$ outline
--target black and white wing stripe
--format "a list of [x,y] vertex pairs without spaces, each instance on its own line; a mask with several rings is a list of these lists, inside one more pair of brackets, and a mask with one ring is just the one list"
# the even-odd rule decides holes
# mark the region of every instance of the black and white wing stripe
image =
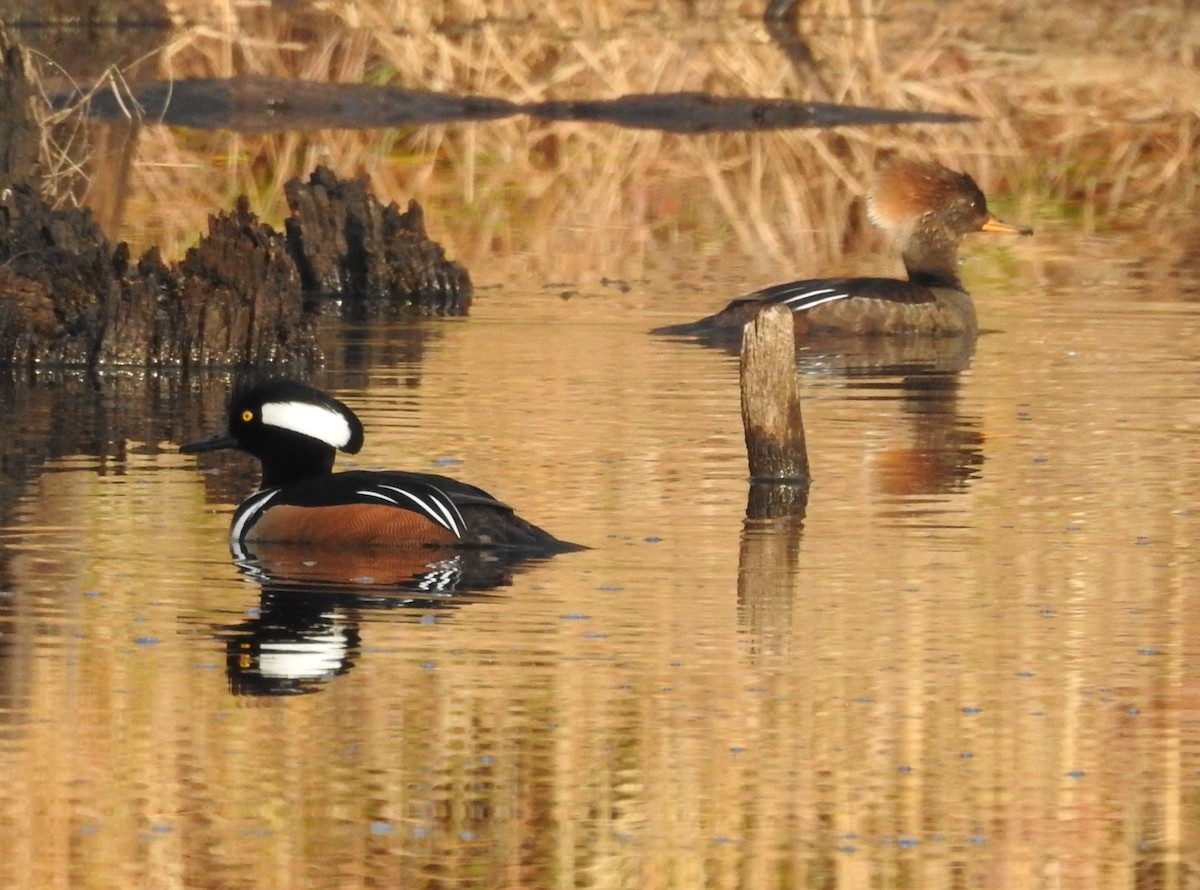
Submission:
[[754,293],[744,299],[785,305],[794,312],[804,312],[820,306],[853,298],[883,301],[893,303],[916,304],[934,302],[934,295],[930,289],[912,282],[883,278],[845,278],[796,281],[770,286]]
[[845,287],[832,286],[841,282],[794,282],[782,285],[778,285],[760,292],[761,298],[765,301],[786,306],[794,312],[803,312],[820,305],[847,299],[852,295]]
[[466,523],[454,502],[444,491],[432,485],[416,479],[399,484],[376,483],[356,490],[355,494],[371,501],[381,501],[422,514],[461,539],[466,531]]

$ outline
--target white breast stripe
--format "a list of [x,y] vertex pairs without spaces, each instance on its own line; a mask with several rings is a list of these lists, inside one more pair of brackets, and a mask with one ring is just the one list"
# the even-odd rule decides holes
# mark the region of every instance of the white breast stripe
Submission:
[[279,493],[278,487],[260,492],[248,499],[235,517],[231,530],[231,541],[236,545],[240,545],[247,530],[261,515],[269,501]]
[[331,407],[302,402],[292,401],[288,402],[267,402],[262,407],[262,420],[264,424],[289,430],[321,440],[336,448],[344,448],[351,438],[352,430],[345,416]]
[[[422,513],[454,534],[458,538],[462,537],[465,523],[460,513],[451,501],[439,496],[438,492],[432,491],[428,501],[411,492],[398,486],[380,485],[379,488],[394,492],[416,505]],[[376,497],[400,506],[400,502],[391,498],[379,491],[361,490],[357,494]]]

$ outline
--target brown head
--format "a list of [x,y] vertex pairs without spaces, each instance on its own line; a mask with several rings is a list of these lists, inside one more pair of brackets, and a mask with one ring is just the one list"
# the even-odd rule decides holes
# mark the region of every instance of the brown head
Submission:
[[957,247],[964,235],[973,232],[1031,235],[1032,229],[1002,222],[989,212],[983,192],[970,176],[933,162],[896,157],[884,163],[876,173],[868,199],[868,211],[872,220],[896,239],[911,278],[961,288],[957,275]]

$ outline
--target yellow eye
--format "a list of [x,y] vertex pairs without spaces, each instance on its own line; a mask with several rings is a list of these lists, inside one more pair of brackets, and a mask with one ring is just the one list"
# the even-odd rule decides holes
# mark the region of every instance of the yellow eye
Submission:
[[254,416],[253,410],[246,409],[241,413],[241,418],[243,422],[248,423],[253,420]]

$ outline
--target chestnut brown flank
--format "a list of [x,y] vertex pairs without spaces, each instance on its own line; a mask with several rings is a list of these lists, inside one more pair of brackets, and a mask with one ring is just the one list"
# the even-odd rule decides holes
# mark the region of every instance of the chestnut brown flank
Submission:
[[254,523],[247,535],[247,542],[296,542],[361,547],[396,547],[454,543],[457,539],[449,530],[417,513],[390,506],[365,504],[348,504],[318,507],[305,507],[290,505],[273,506]]

